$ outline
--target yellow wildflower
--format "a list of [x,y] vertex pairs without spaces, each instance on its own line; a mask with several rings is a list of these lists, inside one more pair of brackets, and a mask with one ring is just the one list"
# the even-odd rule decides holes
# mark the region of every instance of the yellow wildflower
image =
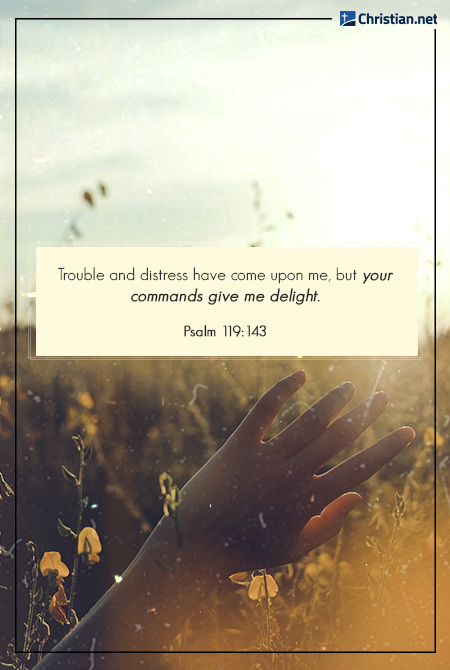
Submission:
[[65,611],[61,608],[69,603],[68,602],[64,589],[62,585],[60,585],[58,591],[54,595],[51,600],[49,607],[49,612],[52,617],[61,624],[65,624],[69,623],[66,617]]
[[82,392],[77,395],[77,400],[79,404],[80,405],[85,408],[89,410],[90,409],[94,406],[94,402],[91,396],[88,392]]
[[40,562],[40,569],[41,573],[44,577],[48,577],[50,581],[54,581],[57,586],[61,585],[63,578],[69,576],[69,568],[62,562],[60,552],[45,552]]
[[[266,589],[265,587],[267,584],[268,597],[271,598],[275,597],[278,591],[278,586],[273,577],[269,574],[261,574],[260,570],[251,573],[249,572],[241,572],[232,574],[229,579],[235,583],[247,586],[249,599],[258,600],[265,597],[266,593]],[[256,572],[260,574],[255,574]]]
[[267,594],[269,598],[274,598],[279,590],[278,586],[273,578],[270,574],[266,574],[265,577],[261,575],[254,576],[248,590],[248,595],[250,599],[254,600],[258,600],[266,597],[266,583],[267,585]]
[[84,563],[91,564],[101,561],[98,555],[101,552],[102,548],[99,537],[95,529],[91,527],[84,527],[81,531],[78,537],[78,554],[82,555],[82,559]]
[[444,443],[444,438],[436,431],[432,426],[428,426],[424,434],[424,442],[425,446],[433,446],[436,440],[436,448],[442,447]]

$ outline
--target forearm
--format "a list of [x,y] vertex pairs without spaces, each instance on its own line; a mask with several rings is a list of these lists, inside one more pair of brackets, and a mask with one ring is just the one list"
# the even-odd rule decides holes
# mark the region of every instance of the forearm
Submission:
[[[170,649],[171,643],[207,595],[230,573],[224,560],[210,545],[206,548],[199,544],[183,542],[181,549],[177,549],[176,534],[172,519],[165,517],[155,529],[137,556],[122,576],[122,580],[114,585],[110,589],[67,637],[37,666],[37,670],[53,670],[57,668],[87,668],[84,653],[97,652],[95,667],[114,668],[118,667],[141,668],[142,655],[136,652],[156,652],[152,657],[156,661],[161,654]],[[123,653],[116,655],[107,652],[135,652],[127,655],[125,664]]]
[[[266,442],[261,441],[283,404],[304,383],[305,375],[300,371],[279,382],[263,396],[228,441],[184,487],[180,505],[173,490],[167,493],[166,512],[173,517],[164,517],[119,582],[115,584],[67,637],[38,666],[39,670],[102,668],[109,670],[126,667],[132,670],[157,664],[159,656],[170,648],[171,643],[206,596],[232,573],[296,562],[307,552],[336,535],[346,516],[361,498],[352,490],[400,452],[414,438],[414,430],[406,427],[400,428],[323,474],[315,475],[328,461],[353,442],[382,412],[389,397],[379,392],[332,422],[353,395],[354,387],[348,382],[336,387],[276,436]],[[96,653],[95,664],[85,665],[91,651]]]

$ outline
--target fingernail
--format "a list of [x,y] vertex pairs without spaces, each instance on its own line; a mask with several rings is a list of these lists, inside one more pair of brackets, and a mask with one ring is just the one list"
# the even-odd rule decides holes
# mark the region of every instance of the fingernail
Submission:
[[405,441],[406,445],[407,445],[415,438],[416,434],[413,428],[412,428],[408,426],[404,426],[401,428],[402,432],[402,436]]
[[387,405],[390,399],[388,394],[387,393],[383,391],[379,391],[373,395],[373,398],[375,398],[380,401],[383,405]]
[[351,507],[349,504],[349,509],[347,513],[348,514],[355,509],[358,504],[362,501],[362,498],[361,495],[359,499],[354,498],[351,503]]
[[290,378],[294,378],[298,383],[303,383],[306,379],[306,374],[304,370],[300,369],[289,375]]
[[348,393],[349,397],[352,397],[355,391],[355,387],[353,383],[349,381],[347,381],[339,385],[342,388]]
[[347,508],[346,514],[349,514],[362,500],[362,496],[359,494],[355,492],[347,492],[349,493],[343,495],[348,497],[347,498],[346,502]]

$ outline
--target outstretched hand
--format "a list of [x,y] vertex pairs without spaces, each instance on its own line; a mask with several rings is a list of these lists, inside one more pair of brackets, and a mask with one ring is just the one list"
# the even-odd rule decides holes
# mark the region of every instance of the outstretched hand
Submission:
[[[380,414],[388,403],[388,395],[382,392],[375,394],[340,418],[335,419],[354,394],[353,384],[346,382],[329,392],[274,438],[263,443],[264,437],[282,406],[305,382],[305,372],[299,371],[276,383],[258,402],[226,443],[183,488],[181,502],[176,511],[178,538],[170,518],[164,517],[148,538],[138,555],[116,583],[54,651],[64,653],[60,660],[58,653],[48,655],[39,666],[40,670],[55,670],[60,667],[79,668],[79,651],[88,652],[94,638],[97,651],[165,652],[190,616],[219,581],[224,580],[232,573],[294,562],[338,533],[347,515],[362,497],[351,490],[368,478],[403,449],[415,437],[412,428],[402,427],[322,474],[315,474],[331,459],[353,443]],[[137,670],[145,660],[145,655],[133,653],[127,656],[127,666]],[[123,655],[106,654],[108,670],[123,667]]]
[[229,572],[286,564],[297,560],[338,533],[346,517],[362,498],[351,490],[370,477],[411,442],[415,434],[411,427],[399,428],[368,448],[350,457],[324,474],[316,474],[328,461],[352,444],[381,413],[389,402],[385,392],[376,393],[340,418],[333,421],[353,396],[355,388],[350,381],[334,388],[274,438],[264,443],[263,438],[286,400],[302,387],[307,377],[303,371],[298,371],[275,384],[257,403],[226,443],[183,488],[179,514],[184,547],[200,545],[214,547],[215,558],[219,554]]

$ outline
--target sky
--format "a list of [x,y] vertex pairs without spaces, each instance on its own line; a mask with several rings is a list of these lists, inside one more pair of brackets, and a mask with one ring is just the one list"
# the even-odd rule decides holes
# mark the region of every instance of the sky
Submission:
[[[14,24],[10,16],[50,16],[47,20],[17,22],[17,79],[18,246],[20,313],[25,313],[25,294],[30,290],[27,261],[29,243],[63,243],[74,221],[82,244],[186,245],[230,247],[261,243],[265,246],[343,245],[348,246],[423,245],[425,261],[432,256],[433,222],[433,27],[385,26],[340,28],[336,2],[278,2],[274,13],[274,3],[237,2],[150,2],[142,9],[139,3],[79,3],[78,15],[101,20],[54,20],[56,3],[3,4],[0,53],[2,66],[0,140],[7,149],[0,159],[5,218],[0,239],[0,295],[8,295],[12,288],[13,140],[13,70]],[[449,143],[443,120],[448,106],[449,11],[443,2],[364,3],[364,11],[438,15],[438,221],[443,232],[448,218]],[[442,284],[449,284],[448,240],[442,232],[440,253]],[[333,21],[262,20],[266,17],[331,16]],[[150,16],[159,20],[111,20],[108,16]],[[81,196],[87,190],[94,195],[93,208]],[[445,290],[440,322],[446,324]],[[107,186],[107,198],[99,192],[99,182]],[[212,20],[187,20],[206,15]],[[242,16],[250,17],[245,21],[229,20]]]

